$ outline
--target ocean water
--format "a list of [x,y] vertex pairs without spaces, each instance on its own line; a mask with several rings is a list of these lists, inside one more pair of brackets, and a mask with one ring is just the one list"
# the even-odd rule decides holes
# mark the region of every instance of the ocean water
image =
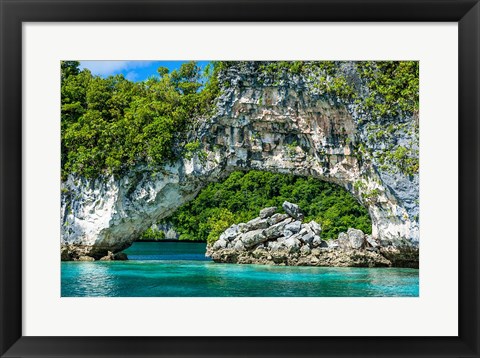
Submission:
[[419,295],[419,271],[415,269],[393,268],[334,268],[223,264],[215,263],[205,258],[205,243],[142,243],[135,243],[125,251],[130,261],[92,262],[61,262],[62,297],[293,297],[415,297]]

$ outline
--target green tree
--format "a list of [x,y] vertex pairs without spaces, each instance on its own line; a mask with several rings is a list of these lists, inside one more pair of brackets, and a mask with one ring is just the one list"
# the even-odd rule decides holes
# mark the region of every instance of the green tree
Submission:
[[188,144],[187,132],[195,126],[197,121],[210,112],[219,90],[216,74],[212,73],[206,78],[200,68],[193,62],[185,63],[179,69],[169,73],[167,68],[158,68],[159,77],[153,77],[143,82],[134,83],[127,80],[121,75],[104,78],[94,76],[87,70],[78,70],[79,63],[74,61],[65,61],[61,63],[62,135],[62,179],[72,173],[91,178],[104,174],[118,174],[137,164],[159,166],[177,159],[190,149],[184,147]]

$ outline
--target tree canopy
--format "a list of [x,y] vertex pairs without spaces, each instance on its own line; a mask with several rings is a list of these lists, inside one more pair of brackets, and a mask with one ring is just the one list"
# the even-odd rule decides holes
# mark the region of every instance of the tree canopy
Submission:
[[132,82],[125,79],[122,74],[105,78],[92,75],[88,69],[79,70],[79,63],[75,61],[62,61],[61,67],[62,178],[69,174],[73,173],[92,178],[102,174],[114,174],[140,163],[155,166],[174,160],[181,154],[188,143],[186,134],[196,120],[208,114],[218,91],[215,75],[207,78],[195,62],[184,63],[180,68],[169,73],[168,69],[162,67],[158,69],[159,77],[153,77],[143,82]]
[[221,233],[232,224],[248,221],[258,216],[260,210],[266,207],[277,206],[279,212],[282,212],[282,204],[285,200],[298,204],[305,214],[305,221],[314,220],[322,225],[322,238],[327,239],[336,238],[340,232],[347,231],[350,227],[360,229],[366,233],[371,233],[371,221],[367,210],[357,202],[353,196],[342,187],[310,177],[300,177],[292,175],[255,171],[244,172],[235,171],[224,182],[212,183],[202,190],[194,200],[181,207],[170,217],[165,220],[173,223],[182,240],[188,240],[215,241]]

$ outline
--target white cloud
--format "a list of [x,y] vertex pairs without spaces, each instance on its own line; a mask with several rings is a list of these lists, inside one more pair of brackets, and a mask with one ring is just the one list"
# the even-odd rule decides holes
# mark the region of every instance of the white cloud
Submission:
[[122,71],[136,68],[149,66],[153,61],[80,61],[80,69],[86,68],[90,70],[94,75],[107,76],[112,75],[118,73]]
[[125,79],[129,80],[130,81],[135,81],[137,79],[138,75],[135,71],[131,71],[129,72],[125,75]]

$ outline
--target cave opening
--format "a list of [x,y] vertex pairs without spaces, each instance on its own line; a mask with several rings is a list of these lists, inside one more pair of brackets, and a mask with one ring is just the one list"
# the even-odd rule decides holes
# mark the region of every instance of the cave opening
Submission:
[[298,205],[304,214],[304,222],[315,221],[322,226],[322,240],[335,240],[341,232],[345,232],[350,228],[360,229],[366,234],[372,234],[372,221],[368,210],[350,192],[340,185],[313,177],[254,170],[246,171],[235,170],[221,181],[209,183],[191,200],[182,205],[169,216],[153,224],[142,233],[135,241],[213,242],[231,225],[249,221],[257,217],[262,209],[269,207],[277,207],[279,213],[283,213],[282,202],[287,201]]

